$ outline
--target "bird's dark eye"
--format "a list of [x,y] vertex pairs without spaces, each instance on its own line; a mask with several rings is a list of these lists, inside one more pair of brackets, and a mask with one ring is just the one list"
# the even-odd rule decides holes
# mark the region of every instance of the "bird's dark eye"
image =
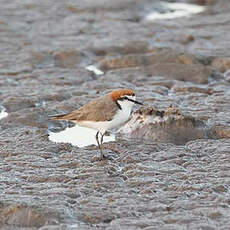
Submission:
[[123,98],[122,96],[119,100],[121,101],[128,100],[128,99],[125,95]]

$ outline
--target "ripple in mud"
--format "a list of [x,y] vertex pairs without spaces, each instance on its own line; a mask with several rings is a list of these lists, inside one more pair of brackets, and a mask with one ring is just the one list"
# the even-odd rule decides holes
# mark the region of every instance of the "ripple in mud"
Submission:
[[[230,84],[229,63],[230,32],[229,27],[230,5],[228,0],[184,0],[179,2],[204,4],[208,8],[205,13],[169,20],[143,21],[144,17],[155,9],[153,5],[161,1],[139,0],[56,1],[52,0],[39,1],[23,0],[21,1],[2,1],[0,23],[1,38],[0,47],[0,98],[9,115],[0,122],[0,230],[10,230],[99,229],[113,230],[122,229],[190,229],[229,229],[230,182],[229,178],[230,160],[229,155],[230,139]],[[147,126],[150,135],[142,128],[145,137],[153,137],[150,141],[138,138],[129,140],[119,139],[114,143],[105,143],[105,147],[112,147],[120,151],[116,154],[107,149],[106,154],[112,160],[92,161],[92,156],[99,154],[96,146],[80,148],[68,144],[54,143],[47,138],[48,116],[58,112],[67,112],[86,103],[92,99],[116,87],[128,87],[134,89],[140,99],[157,110],[147,117],[161,121],[167,117],[163,113],[170,104],[177,105],[182,110],[181,120],[171,119]],[[181,137],[185,141],[185,134],[191,139],[193,129],[195,139],[183,145],[175,145],[160,139],[161,135],[168,141]],[[219,140],[209,138],[198,140],[200,132],[204,131],[203,121]],[[105,73],[99,76],[85,68],[91,63],[96,66]],[[212,74],[212,68],[225,74]],[[162,141],[154,142],[154,135]],[[63,128],[60,122],[55,128]],[[137,133],[141,136],[141,126]],[[183,119],[184,114],[191,116]]]
[[[80,127],[76,125],[76,126],[69,128],[69,127],[62,131],[57,133],[53,132],[50,132],[49,135],[49,140],[50,140],[57,143],[70,143],[75,146],[82,147],[92,145],[97,145],[97,143],[95,137],[95,136],[97,132],[95,130],[83,127]],[[106,136],[104,138],[104,142],[116,141],[115,140],[115,136],[111,134],[112,135]]]

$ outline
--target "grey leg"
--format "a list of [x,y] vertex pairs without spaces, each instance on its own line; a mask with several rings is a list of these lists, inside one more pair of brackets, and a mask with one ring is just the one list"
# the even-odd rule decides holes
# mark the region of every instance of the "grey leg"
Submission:
[[101,157],[102,159],[106,157],[105,156],[103,152],[103,140],[104,134],[102,134],[100,142],[101,142],[100,145]]
[[98,147],[100,150],[101,155],[101,159],[104,159],[105,158],[102,147],[103,139],[104,134],[101,136],[100,143],[98,138],[99,132],[99,130],[96,134],[96,139],[98,146]]
[[101,137],[101,144],[102,146],[103,142],[104,133]]
[[99,131],[96,133],[96,139],[98,146],[99,150],[100,148],[100,144],[98,139]]

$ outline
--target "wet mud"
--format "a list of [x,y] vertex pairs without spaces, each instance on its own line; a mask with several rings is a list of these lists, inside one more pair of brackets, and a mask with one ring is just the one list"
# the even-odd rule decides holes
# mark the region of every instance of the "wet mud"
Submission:
[[[205,8],[203,12],[185,17],[152,20],[152,13],[171,14],[166,5],[161,2],[128,0],[107,1],[103,0],[89,1],[63,1],[43,0],[36,2],[31,0],[9,1],[3,0],[0,9],[0,230],[19,230],[104,229],[110,230],[127,229],[162,230],[181,229],[230,229],[230,181],[229,177],[230,161],[230,58],[230,5],[228,0],[190,0],[180,2],[198,5]],[[49,140],[49,131],[60,131],[73,125],[66,122],[55,122],[48,120],[51,115],[66,113],[83,105],[93,99],[114,89],[123,88],[133,88],[139,101],[143,101],[147,106],[134,108],[133,118],[116,134],[116,141],[104,143],[105,153],[110,160],[94,161],[94,157],[100,154],[95,144],[80,148],[69,143],[56,143]],[[130,133],[130,124],[134,124],[137,129]]]

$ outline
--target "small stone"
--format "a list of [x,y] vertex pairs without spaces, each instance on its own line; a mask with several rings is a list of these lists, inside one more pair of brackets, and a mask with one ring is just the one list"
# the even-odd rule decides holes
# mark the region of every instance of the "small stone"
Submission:
[[224,73],[224,77],[226,81],[230,82],[230,69],[229,69]]
[[227,186],[221,185],[219,185],[214,188],[213,189],[215,192],[220,193],[226,192],[229,190],[225,187]]
[[195,39],[193,35],[184,35],[183,37],[182,35],[179,41],[181,44],[185,45],[190,43],[194,41]]
[[230,69],[230,58],[228,57],[222,57],[220,58],[218,57],[216,58],[212,61],[211,66],[217,69],[218,71],[223,72],[224,72]]

